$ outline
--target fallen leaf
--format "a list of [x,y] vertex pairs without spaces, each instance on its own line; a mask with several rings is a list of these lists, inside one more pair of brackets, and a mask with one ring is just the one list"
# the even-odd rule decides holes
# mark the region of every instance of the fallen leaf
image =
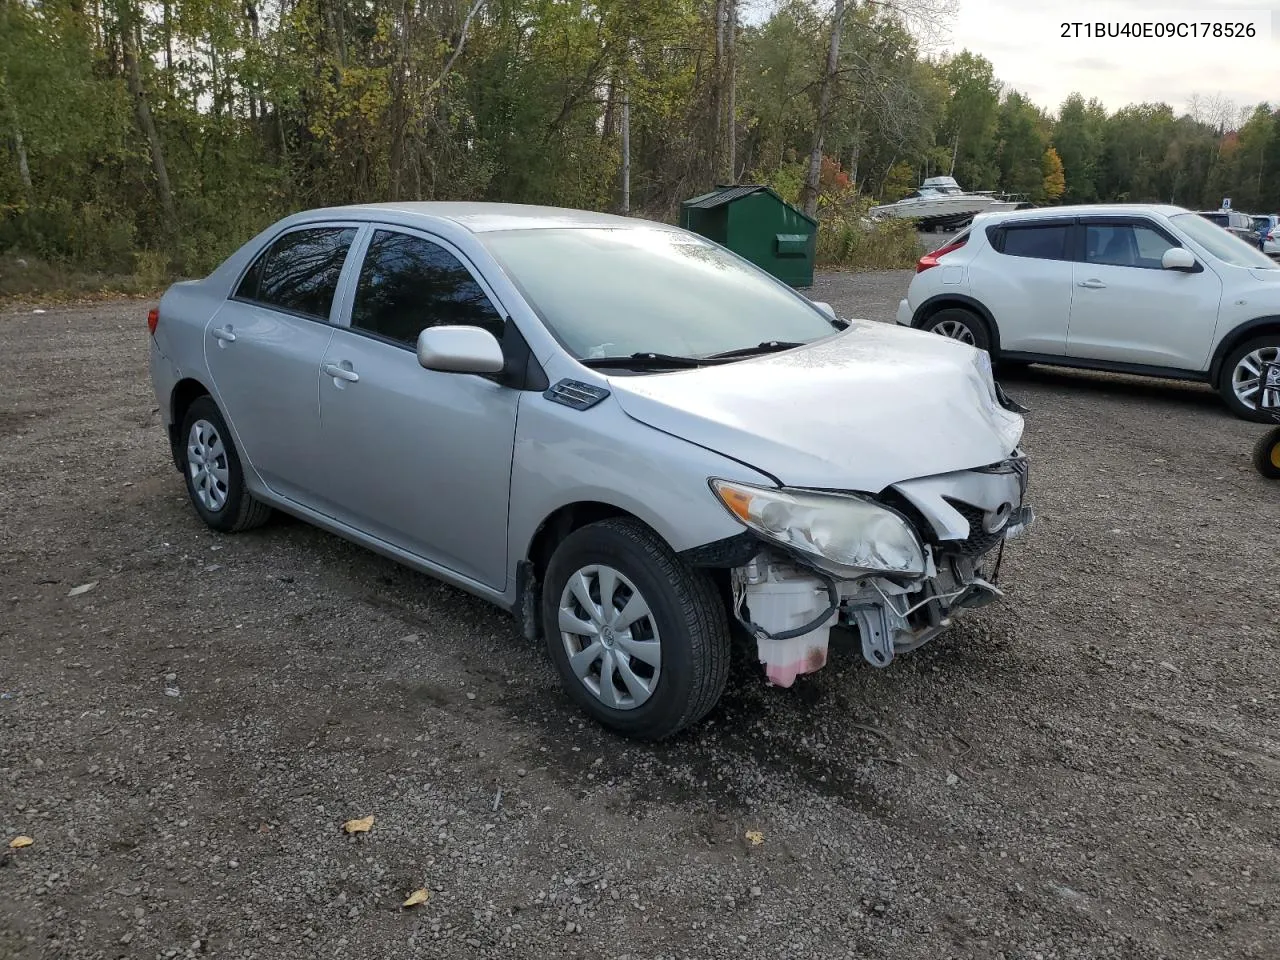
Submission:
[[370,815],[364,818],[349,820],[343,824],[343,829],[346,833],[351,834],[369,832],[374,822],[374,817]]
[[427,889],[423,888],[415,891],[404,901],[403,907],[412,907],[426,902],[430,898],[430,893]]
[[68,592],[67,596],[70,597],[78,596],[86,593],[92,590],[98,585],[98,581],[95,581],[77,586],[73,588]]
[[754,830],[750,830],[746,832],[745,836],[747,840],[751,845],[756,846],[763,844],[764,840],[764,834],[760,831]]
[[960,778],[954,772],[948,772],[946,779],[946,785],[950,787],[959,784]]
[[9,843],[9,847],[15,849],[26,847],[31,845],[35,842],[31,837],[24,835],[20,835],[13,838]]

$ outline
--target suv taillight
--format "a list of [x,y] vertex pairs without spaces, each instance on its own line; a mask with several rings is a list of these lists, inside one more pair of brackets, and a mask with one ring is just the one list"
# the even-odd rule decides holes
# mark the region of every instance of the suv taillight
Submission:
[[159,313],[158,308],[152,308],[149,312],[147,318],[147,324],[150,335],[154,335],[157,328],[159,317]]
[[921,257],[916,266],[915,273],[920,273],[927,269],[938,265],[940,258],[964,246],[967,239],[961,238]]

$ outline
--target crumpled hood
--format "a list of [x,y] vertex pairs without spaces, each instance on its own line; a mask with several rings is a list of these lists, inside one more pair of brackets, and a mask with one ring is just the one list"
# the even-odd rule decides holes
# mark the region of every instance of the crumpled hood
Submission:
[[998,463],[1011,453],[1022,436],[1022,418],[998,405],[976,360],[979,351],[938,335],[880,323],[856,320],[843,334],[807,347],[728,364],[655,375],[610,377],[610,387],[623,410],[636,420],[748,464],[790,486],[877,492],[903,480]]

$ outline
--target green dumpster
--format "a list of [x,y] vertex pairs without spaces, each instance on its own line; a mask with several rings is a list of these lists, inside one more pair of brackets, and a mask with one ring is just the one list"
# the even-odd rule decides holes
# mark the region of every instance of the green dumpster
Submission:
[[794,287],[808,287],[812,285],[818,222],[787,202],[769,187],[762,185],[722,186],[709,193],[684,201],[682,205],[681,226],[717,242]]

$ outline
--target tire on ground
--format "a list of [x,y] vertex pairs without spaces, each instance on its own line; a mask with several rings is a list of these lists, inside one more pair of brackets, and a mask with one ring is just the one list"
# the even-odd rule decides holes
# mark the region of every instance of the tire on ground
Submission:
[[1263,476],[1269,479],[1280,479],[1280,427],[1276,427],[1261,436],[1255,446],[1253,453],[1253,463],[1257,471]]
[[1234,371],[1244,357],[1260,349],[1280,349],[1280,333],[1272,333],[1244,342],[1233,349],[1226,357],[1219,375],[1218,390],[1224,402],[1234,415],[1246,420],[1263,423],[1270,422],[1272,417],[1242,403],[1235,393],[1233,378]]
[[[585,711],[604,725],[628,736],[646,740],[662,740],[701,720],[716,705],[727,683],[730,655],[730,636],[727,614],[713,581],[705,571],[689,567],[652,530],[631,518],[612,518],[582,527],[567,536],[554,551],[543,579],[541,614],[548,651],[568,694]],[[573,671],[559,625],[559,600],[571,576],[591,564],[608,564],[632,582],[647,604],[658,632],[662,660],[657,682],[647,701],[631,709],[615,709],[603,703]]]
[[[245,486],[242,466],[228,427],[217,406],[209,395],[204,395],[194,400],[187,409],[181,425],[179,457],[189,497],[194,508],[208,526],[221,532],[231,533],[245,531],[262,525],[270,519],[273,511],[269,506],[255,499]],[[190,441],[192,427],[202,419],[213,426],[223,446],[228,476],[226,498],[219,510],[211,510],[202,503],[196,493],[186,451]]]
[[930,332],[938,332],[938,328],[947,325],[961,325],[970,332],[975,347],[990,352],[992,338],[986,321],[975,312],[959,307],[946,307],[933,314],[922,324],[921,329]]

